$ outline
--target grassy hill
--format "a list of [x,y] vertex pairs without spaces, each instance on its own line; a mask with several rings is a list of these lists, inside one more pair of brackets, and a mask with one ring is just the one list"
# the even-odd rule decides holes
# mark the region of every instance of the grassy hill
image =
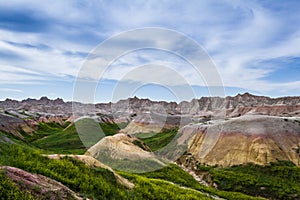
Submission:
[[252,164],[243,165],[226,168],[216,167],[215,168],[209,167],[205,167],[212,175],[214,182],[216,182],[220,190],[232,191],[236,191],[244,193],[251,195],[257,195],[265,197],[271,199],[300,199],[300,168],[296,166],[292,162],[286,161],[280,161],[273,163],[268,164],[270,165],[263,166]]
[[[29,172],[43,175],[60,182],[84,198],[97,199],[211,199],[215,196],[226,199],[260,199],[264,197],[272,199],[300,199],[300,168],[288,162],[277,162],[266,166],[250,165],[235,166],[227,168],[198,165],[198,170],[210,173],[214,181],[218,186],[218,190],[202,185],[186,172],[176,165],[172,164],[157,171],[139,174],[127,173],[119,171],[118,173],[135,184],[134,189],[128,189],[117,182],[113,173],[105,169],[97,167],[89,167],[75,159],[67,158],[59,160],[53,160],[41,155],[47,153],[64,153],[81,154],[85,152],[85,148],[79,137],[74,124],[69,124],[61,125],[54,123],[40,123],[37,132],[32,136],[28,136],[23,140],[18,139],[4,132],[0,132],[0,165],[7,165],[19,168]],[[30,192],[21,190],[0,171],[0,199],[32,199],[34,198]],[[149,137],[137,134],[138,137],[154,151],[160,149],[169,143],[177,133],[176,129],[172,130],[164,130],[163,132],[149,135]],[[119,130],[120,125],[110,123],[102,124],[100,125],[105,135],[115,135]],[[82,126],[89,132],[93,134],[94,129],[90,125],[91,121],[82,121],[86,125]]]
[[153,152],[162,148],[171,142],[171,141],[176,135],[178,130],[177,128],[175,129],[167,129],[155,134],[151,133],[141,133],[135,134],[135,136],[142,140]]
[[[56,123],[39,123],[38,129],[33,136],[27,136],[25,139],[26,141],[39,148],[50,152],[66,154],[70,153],[75,154],[81,154],[85,153],[86,149],[78,133],[74,124],[67,123],[63,125],[60,125]],[[80,127],[80,128],[85,130],[90,135],[95,136],[99,135],[97,131],[98,125],[94,120],[90,119],[82,119],[77,122],[76,126]],[[99,124],[105,135],[113,135],[117,133],[121,128],[127,124],[103,123],[99,123]],[[89,145],[91,146],[99,141],[93,137]]]
[[[256,199],[240,193],[222,192],[201,185],[180,168],[175,165],[168,166],[158,171],[144,174],[133,174],[121,172],[118,173],[127,178],[135,183],[135,187],[131,190],[126,188],[118,183],[112,172],[102,168],[90,168],[81,162],[71,158],[66,158],[59,160],[53,160],[46,157],[42,156],[40,151],[29,147],[13,144],[1,144],[0,149],[1,154],[0,161],[0,165],[6,165],[16,167],[32,173],[40,174],[49,177],[62,183],[80,195],[81,197],[95,199],[212,199],[210,195],[216,195],[223,196],[229,199]],[[2,198],[5,194],[6,199],[13,199],[17,197],[29,199],[32,198],[28,192],[21,191],[0,172],[0,195]]]

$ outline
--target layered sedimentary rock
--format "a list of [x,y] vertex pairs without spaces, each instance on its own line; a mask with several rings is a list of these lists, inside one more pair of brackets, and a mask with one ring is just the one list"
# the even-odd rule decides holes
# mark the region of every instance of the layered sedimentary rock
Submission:
[[[45,97],[38,100],[30,99],[20,101],[10,100],[0,101],[0,130],[10,133],[22,139],[24,133],[32,134],[39,122],[53,122],[61,124],[68,122],[72,123],[78,119],[87,117],[92,118],[97,122],[110,123],[127,122],[128,126],[119,132],[124,134],[104,138],[94,146],[89,151],[93,157],[97,157],[98,149],[106,151],[115,159],[133,159],[139,156],[146,157],[153,154],[134,144],[139,143],[137,139],[126,134],[159,132],[163,129],[178,127],[182,128],[175,139],[181,151],[172,151],[174,155],[180,154],[187,147],[187,141],[193,141],[189,147],[189,151],[197,160],[210,164],[230,165],[248,162],[253,162],[262,164],[279,159],[285,159],[296,162],[297,156],[291,148],[295,148],[298,142],[299,130],[296,117],[300,117],[300,97],[293,97],[271,98],[263,96],[257,96],[246,93],[230,97],[204,97],[178,103],[174,102],[154,101],[147,99],[131,98],[114,103],[86,104],[75,102],[65,102],[61,99],[51,100]],[[223,131],[217,131],[217,127],[224,127]],[[168,150],[162,155],[170,157]],[[196,135],[193,140],[191,140],[192,135]],[[286,127],[295,127],[292,130]]]
[[300,116],[300,97],[289,97],[273,98],[262,96],[257,96],[247,93],[244,94],[239,94],[233,97],[228,96],[224,98],[218,97],[203,97],[199,99],[194,99],[189,102],[185,101],[178,103],[174,102],[154,101],[147,99],[131,98],[113,103],[85,104],[74,102],[65,102],[61,99],[51,100],[46,97],[42,97],[40,100],[30,99],[19,101],[8,99],[4,101],[0,101],[0,113],[6,111],[24,115],[24,117],[29,116],[39,117],[37,116],[53,115],[67,117],[77,114],[77,117],[88,116],[95,116],[103,114],[113,117],[115,120],[130,121],[141,114],[150,113],[157,113],[163,115],[183,115],[197,117],[221,116],[233,117],[248,114],[258,114],[278,116]]
[[30,125],[23,120],[13,116],[5,114],[0,114],[0,130],[5,132],[10,133],[15,136],[19,138],[23,139],[23,136],[20,132],[28,134],[33,134],[34,130]]
[[[246,115],[241,117],[224,120],[215,121],[210,124],[198,124],[186,126],[180,130],[182,135],[189,134],[189,135],[194,134],[193,138],[189,141],[188,154],[190,155],[199,162],[211,165],[217,165],[228,166],[249,163],[264,164],[280,160],[288,160],[294,162],[295,164],[299,164],[299,155],[296,150],[300,145],[300,118],[294,118],[267,116],[257,115],[259,116],[250,115]],[[184,163],[186,161],[180,160]]]
[[200,120],[198,118],[194,119],[193,116],[179,115],[170,115],[151,112],[146,112],[148,113],[141,113],[130,122],[125,129],[123,129],[119,132],[128,134],[145,133],[149,133],[153,132],[156,133],[160,132],[165,129],[172,129],[178,127],[182,127],[190,123],[195,122]]

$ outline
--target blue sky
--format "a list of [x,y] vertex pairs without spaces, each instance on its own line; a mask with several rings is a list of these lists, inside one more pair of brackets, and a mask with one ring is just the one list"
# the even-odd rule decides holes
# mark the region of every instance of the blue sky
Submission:
[[[300,90],[300,1],[221,1],[178,1],[174,0],[164,1],[100,1],[64,0],[42,1],[32,0],[16,1],[0,1],[0,99],[12,98],[16,99],[48,97],[53,98],[59,97],[68,100],[73,100],[73,84],[86,58],[99,44],[112,36],[128,30],[147,27],[158,27],[179,31],[197,42],[205,49],[213,61],[222,79],[226,95],[234,95],[245,92],[274,97],[281,96],[299,96]],[[115,62],[95,91],[95,102],[111,102],[115,86],[120,82],[120,78],[144,63],[154,61],[160,65],[172,65],[180,75],[188,79],[196,97],[208,96],[209,94],[205,85],[190,73],[188,65],[181,60],[161,52],[143,51],[124,56]],[[164,85],[148,84],[146,80],[140,88],[127,95],[153,99],[171,101],[178,100],[169,88],[175,86],[166,81]],[[124,81],[125,86],[135,82],[144,81],[132,75]],[[172,81],[171,77],[164,77]]]

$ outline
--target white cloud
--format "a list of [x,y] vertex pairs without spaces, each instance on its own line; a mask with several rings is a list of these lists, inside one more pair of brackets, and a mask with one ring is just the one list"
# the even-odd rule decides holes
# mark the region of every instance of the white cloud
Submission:
[[24,93],[24,91],[18,89],[10,88],[0,88],[0,91],[5,92],[9,92],[20,93]]
[[[172,31],[159,29],[146,29],[144,30],[137,30],[137,32],[130,32],[108,41],[101,46],[92,53],[99,56],[88,60],[83,65],[79,77],[84,78],[89,78],[98,80],[100,76],[107,79],[120,80],[125,76],[127,81],[136,81],[145,83],[151,81],[154,77],[165,84],[172,85],[186,84],[197,85],[223,85],[213,63],[211,63],[205,51],[200,48],[191,40]],[[139,66],[149,65],[149,69],[144,68],[140,71]],[[173,72],[186,80],[184,81],[180,80]],[[160,66],[154,70],[152,66]],[[162,43],[155,41],[167,41]],[[172,72],[168,69],[172,69]]]
[[[18,83],[18,81],[29,80],[44,79],[48,76],[63,76],[65,75],[76,76],[78,70],[84,59],[81,57],[66,55],[64,51],[59,49],[43,50],[36,48],[28,48],[20,46],[16,46],[2,41],[0,41],[0,51],[5,52],[13,52],[17,57],[21,57],[16,59],[9,57],[7,58],[3,57],[0,61],[1,82],[7,81],[7,83],[13,82]],[[35,42],[30,44],[35,45]],[[11,75],[7,75],[8,72]]]
[[[272,81],[272,77],[267,76],[277,68],[269,66],[257,66],[256,64],[264,61],[286,57],[300,57],[300,22],[296,6],[290,7],[294,12],[285,10],[277,11],[270,5],[265,5],[259,1],[248,2],[234,1],[220,1],[216,2],[206,1],[181,2],[165,1],[148,1],[144,2],[136,1],[128,2],[124,1],[120,2],[91,1],[83,3],[79,1],[52,1],[51,5],[35,1],[11,1],[0,4],[0,7],[7,10],[19,8],[32,11],[32,15],[36,15],[49,24],[49,31],[26,33],[0,29],[0,52],[13,52],[21,57],[20,59],[0,58],[1,83],[32,81],[46,79],[50,77],[60,77],[69,76],[76,77],[78,71],[83,63],[83,58],[66,54],[66,52],[89,52],[98,41],[125,30],[152,26],[164,27],[178,30],[186,34],[204,46],[215,62],[225,86],[238,87],[265,93],[273,91],[280,86],[285,87],[287,91],[289,87],[297,89],[299,82],[280,83]],[[148,79],[142,79],[142,72],[137,70],[136,66],[150,63],[167,66],[176,71],[190,83],[195,85],[212,84],[199,81],[199,75],[185,63],[175,59],[152,53],[140,55],[136,54],[120,58],[105,74],[105,78],[120,80],[125,74],[132,73],[126,78],[135,81],[144,81]],[[121,41],[103,51],[103,57],[88,62],[95,63],[106,63],[110,61],[109,56],[116,52],[121,52],[123,47],[136,46],[129,42],[139,39],[143,42],[147,42],[166,49],[174,49],[184,45],[184,41],[179,40],[171,35],[166,37],[152,33],[147,33],[138,38],[134,35],[127,37],[127,41]],[[30,49],[10,44],[4,41],[9,41],[34,45],[43,44],[52,48],[48,50]],[[156,75],[161,79],[165,78],[165,83],[176,83],[176,78],[172,76],[167,76],[168,72],[163,69]],[[99,72],[95,73],[93,68],[83,72],[81,76],[98,79]],[[204,68],[204,73],[207,78],[212,80],[215,73]],[[198,62],[201,58],[193,58]],[[91,38],[92,42],[88,42]]]

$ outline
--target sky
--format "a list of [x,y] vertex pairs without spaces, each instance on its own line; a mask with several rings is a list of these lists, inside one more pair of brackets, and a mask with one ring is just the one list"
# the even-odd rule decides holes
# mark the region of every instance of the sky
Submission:
[[[122,55],[113,60],[101,78],[95,76],[94,70],[88,74],[89,81],[97,84],[96,88],[91,87],[92,93],[92,99],[96,102],[108,102],[131,96],[136,96],[155,100],[178,101],[212,95],[209,87],[222,87],[226,96],[245,92],[272,97],[285,96],[300,96],[300,1],[296,0],[282,1],[266,1],[262,0],[252,1],[212,0],[206,1],[148,0],[112,0],[108,1],[94,0],[52,0],[51,2],[42,0],[13,0],[11,1],[0,1],[0,101],[9,98],[15,99],[38,98],[45,96],[52,98],[62,98],[67,101],[74,100],[74,89],[81,71],[91,59],[104,42],[129,31],[152,27],[176,32],[197,43],[203,50],[203,54],[210,58],[213,65],[205,68],[215,67],[222,84],[209,85],[202,76],[194,72],[192,65],[182,58],[169,52],[157,49],[143,49]],[[165,46],[170,47],[184,46],[184,41],[170,35],[163,36],[149,33],[144,35],[143,41],[161,43]],[[139,39],[133,34],[103,51],[108,57],[122,47],[130,48],[134,46],[133,41]],[[188,58],[194,52],[185,45],[185,54]],[[189,90],[193,91],[187,95],[181,94]],[[120,96],[119,94],[126,89],[129,90]],[[103,62],[103,55],[97,62]],[[202,60],[201,56],[194,59]]]

